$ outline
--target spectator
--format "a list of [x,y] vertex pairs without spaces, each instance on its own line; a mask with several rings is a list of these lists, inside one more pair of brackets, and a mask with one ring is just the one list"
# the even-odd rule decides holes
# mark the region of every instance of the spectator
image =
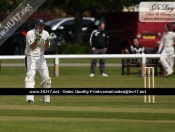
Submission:
[[[106,54],[107,48],[109,44],[109,37],[106,31],[105,30],[105,23],[101,21],[99,24],[98,30],[94,30],[91,34],[90,39],[90,44],[93,54]],[[100,62],[100,74],[105,77],[109,76],[106,74],[105,73],[105,59],[101,59],[99,60]],[[94,77],[95,73],[95,69],[97,61],[97,59],[92,59],[91,64],[91,68],[90,66],[91,72],[90,77]]]
[[130,54],[131,53],[128,47],[124,47],[122,50],[122,54]]
[[[166,72],[166,76],[169,77],[170,77],[173,72],[174,59],[173,54],[174,56],[174,47],[175,33],[171,31],[170,25],[169,24],[165,24],[164,29],[165,31],[162,37],[160,42],[160,46],[158,50],[157,54],[160,54],[161,52],[160,62],[164,68]],[[163,52],[162,50],[163,48]]]
[[[140,44],[139,45],[139,41],[136,37],[133,41],[133,43],[135,44],[131,45],[131,50],[133,54],[144,54],[145,52],[145,51],[144,47]],[[138,66],[140,68],[138,69],[139,73],[138,76],[139,76],[143,75],[141,74],[142,72],[141,63],[141,59],[136,59],[135,62]]]
[[[121,49],[122,53],[123,54],[132,54],[131,47],[131,46],[128,42],[124,42],[123,44],[122,42],[122,49],[121,47],[122,51]],[[130,63],[130,61],[133,61],[131,63],[134,63],[134,60],[133,59],[129,60],[131,59],[122,59],[123,63]]]
[[130,48],[130,44],[127,42],[123,42],[122,45],[122,54],[131,54],[132,53]]

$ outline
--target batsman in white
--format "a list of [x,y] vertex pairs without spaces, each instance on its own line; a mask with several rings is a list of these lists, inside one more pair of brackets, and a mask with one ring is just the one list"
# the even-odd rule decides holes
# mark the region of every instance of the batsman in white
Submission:
[[[166,24],[164,27],[165,31],[162,37],[160,42],[160,46],[158,51],[157,54],[160,54],[161,51],[160,63],[161,63],[165,70],[167,74],[167,77],[171,77],[170,76],[173,72],[174,56],[173,58],[174,53],[174,49],[175,33],[173,32],[172,32],[169,24]],[[163,48],[163,52],[162,50]]]
[[[49,72],[46,61],[43,55],[45,50],[49,48],[50,46],[50,41],[56,38],[56,35],[52,33],[51,32],[50,36],[48,32],[44,30],[45,23],[43,19],[40,18],[36,20],[34,29],[27,32],[26,39],[26,43],[25,56],[26,54],[25,61],[26,74],[25,81],[25,88],[34,88],[35,86],[35,76],[36,72],[38,72],[41,82],[42,89],[43,88],[50,88],[51,86],[51,79],[49,75]],[[42,95],[40,101],[45,102],[50,102],[50,95]],[[26,95],[26,101],[29,102],[34,102],[34,95]]]

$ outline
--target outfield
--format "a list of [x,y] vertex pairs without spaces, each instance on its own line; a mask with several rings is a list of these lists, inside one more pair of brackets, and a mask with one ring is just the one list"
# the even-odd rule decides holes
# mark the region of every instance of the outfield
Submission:
[[[155,96],[156,103],[154,104],[143,103],[143,96],[71,96],[69,95],[65,96],[51,96],[51,103],[43,103],[39,102],[40,96],[35,96],[35,103],[25,103],[25,96],[0,96],[0,132],[29,132],[33,131],[42,132],[110,132],[148,132],[174,132],[175,128],[175,96]],[[106,73],[110,76],[106,78],[99,75],[99,67],[96,68],[96,75],[93,79],[89,77],[89,67],[73,67],[60,67],[59,77],[54,77],[54,68],[49,66],[50,73],[52,80],[52,87],[55,88],[143,88],[143,78],[137,76],[137,74],[133,74],[129,76],[121,76],[121,67],[106,67]],[[0,88],[23,88],[24,86],[25,71],[24,67],[2,67],[2,70],[0,74],[1,78]],[[169,79],[159,76],[155,77],[155,88],[175,88],[174,76]],[[85,61],[77,60],[64,60],[65,63],[69,62],[78,63],[88,63],[89,60]],[[40,84],[38,77],[36,75],[36,87],[39,88]],[[115,63],[116,60],[109,60],[109,63]],[[50,59],[48,63],[52,62]],[[132,69],[136,71],[138,69]]]

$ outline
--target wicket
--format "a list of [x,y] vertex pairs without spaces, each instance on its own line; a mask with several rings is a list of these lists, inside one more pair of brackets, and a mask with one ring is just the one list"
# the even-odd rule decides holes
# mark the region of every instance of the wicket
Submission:
[[[154,87],[154,67],[144,67],[144,88],[147,88],[147,84],[149,89],[150,88],[155,88]],[[148,95],[148,102],[151,103],[151,95]],[[144,101],[146,104],[147,100],[147,95],[144,95]],[[155,103],[155,98],[153,94],[152,97],[152,103]],[[152,77],[152,87],[151,86],[151,75]],[[148,75],[148,83],[147,81],[146,77],[147,78]]]

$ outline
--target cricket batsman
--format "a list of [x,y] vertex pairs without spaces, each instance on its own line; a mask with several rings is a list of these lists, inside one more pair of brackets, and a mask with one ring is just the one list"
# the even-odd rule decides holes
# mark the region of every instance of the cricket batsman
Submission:
[[[173,58],[174,53],[174,49],[175,33],[173,32],[172,32],[169,24],[166,24],[164,27],[165,31],[162,37],[160,42],[160,46],[158,51],[157,54],[160,54],[161,51],[160,63],[161,63],[166,72],[166,76],[169,77],[170,77],[170,76],[173,72],[174,56]],[[163,52],[162,50],[163,48]]]
[[[45,23],[43,19],[40,18],[36,20],[34,29],[27,32],[26,39],[26,43],[25,56],[26,54],[25,61],[26,74],[25,81],[25,88],[34,88],[35,86],[35,75],[37,71],[41,81],[41,84],[42,88],[50,88],[51,86],[51,79],[49,75],[49,72],[46,61],[44,57],[44,51],[50,47],[50,41],[56,38],[56,35],[52,33],[51,32],[50,36],[48,32],[44,30]],[[40,101],[43,102],[50,102],[50,95],[42,95]],[[26,101],[29,102],[34,102],[34,95],[26,95]]]

